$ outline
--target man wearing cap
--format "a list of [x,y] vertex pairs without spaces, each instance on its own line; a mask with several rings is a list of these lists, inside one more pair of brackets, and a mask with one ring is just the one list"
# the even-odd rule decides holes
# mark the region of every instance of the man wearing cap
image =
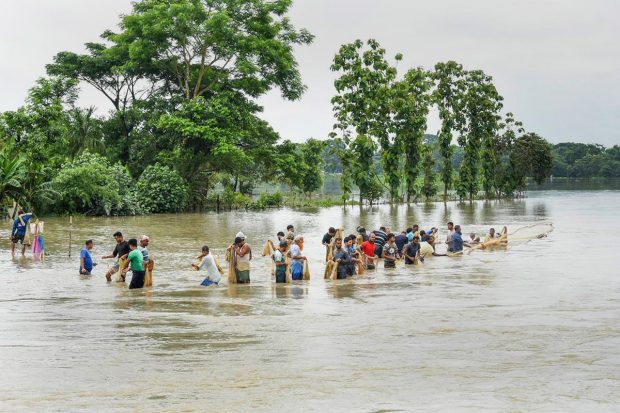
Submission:
[[275,263],[276,267],[275,275],[276,283],[286,283],[286,267],[287,269],[285,253],[288,247],[288,242],[285,240],[280,240],[278,247],[273,253],[272,257]]
[[152,286],[152,273],[154,266],[153,260],[151,260],[148,249],[149,241],[150,243],[150,238],[146,235],[141,235],[139,242],[139,246],[138,248],[143,255],[143,259],[145,271],[145,287]]
[[140,238],[139,242],[139,246],[138,248],[143,255],[143,261],[145,265],[146,266],[149,262],[149,256],[148,247],[150,239],[147,235],[142,235]]

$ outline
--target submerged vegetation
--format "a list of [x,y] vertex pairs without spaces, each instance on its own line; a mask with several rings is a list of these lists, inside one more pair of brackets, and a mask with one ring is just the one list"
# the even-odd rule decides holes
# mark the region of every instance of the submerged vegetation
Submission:
[[[14,201],[39,213],[113,215],[171,212],[209,208],[244,208],[259,209],[289,205],[352,203],[353,192],[360,194],[355,203],[431,199],[439,194],[468,200],[484,194],[488,198],[510,197],[524,190],[527,176],[541,182],[553,171],[571,176],[585,173],[618,174],[617,148],[590,150],[576,161],[568,147],[555,147],[561,158],[552,156],[552,146],[535,133],[527,133],[511,113],[503,114],[503,100],[489,76],[480,70],[467,70],[455,62],[438,63],[433,69],[411,68],[401,75],[394,64],[403,58],[399,53],[390,63],[377,40],[342,45],[330,68],[338,75],[332,102],[336,123],[330,139],[307,139],[302,144],[283,139],[261,116],[257,99],[273,89],[279,90],[283,99],[298,100],[305,90],[293,51],[314,41],[311,32],[294,27],[287,16],[292,0],[217,0],[136,0],[130,13],[121,17],[118,30],[103,32],[100,43],[86,43],[86,53],[59,52],[46,68],[46,76],[36,81],[22,107],[0,114],[0,206]],[[323,188],[324,173],[339,174],[343,196],[339,200],[311,198]],[[109,108],[79,107],[78,98],[84,86],[95,88],[109,103]],[[442,126],[437,136],[425,135],[430,110],[437,110]],[[280,187],[291,192],[283,196]]]

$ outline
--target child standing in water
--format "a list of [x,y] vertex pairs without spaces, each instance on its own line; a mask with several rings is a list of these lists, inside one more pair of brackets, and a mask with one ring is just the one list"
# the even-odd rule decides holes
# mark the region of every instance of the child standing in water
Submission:
[[391,233],[387,237],[387,242],[383,249],[382,256],[384,260],[384,268],[395,268],[395,264],[396,262],[398,249],[395,240],[395,235]]
[[276,283],[286,283],[286,271],[287,267],[286,262],[286,251],[289,243],[285,240],[280,240],[278,247],[273,253],[272,257],[275,263],[276,267],[275,273]]

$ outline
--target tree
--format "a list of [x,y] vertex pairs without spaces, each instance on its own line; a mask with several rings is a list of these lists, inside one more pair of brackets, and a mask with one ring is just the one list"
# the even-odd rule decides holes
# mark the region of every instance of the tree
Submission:
[[163,81],[167,92],[180,95],[187,100],[212,96],[215,91],[234,90],[253,97],[258,97],[275,87],[279,88],[286,99],[299,99],[305,88],[301,80],[296,59],[293,54],[294,46],[310,44],[314,37],[306,30],[296,30],[286,15],[292,4],[291,0],[246,0],[143,0],[135,2],[131,13],[122,18],[120,33],[110,33],[106,36],[114,45],[129,49],[129,61],[125,66],[133,68],[149,77]]
[[[349,149],[345,155],[366,156],[352,160],[355,171],[350,174],[343,174],[343,178],[351,177],[353,182],[364,192],[363,188],[372,182],[373,176],[364,176],[369,174],[368,168],[375,153],[374,148],[376,139],[382,149],[383,168],[392,198],[397,198],[400,184],[399,165],[398,159],[401,152],[400,142],[395,142],[390,135],[392,85],[397,75],[396,69],[385,59],[385,51],[376,40],[370,39],[365,44],[360,40],[341,46],[334,59],[330,70],[341,73],[334,83],[337,94],[331,100],[336,119],[334,130],[338,130],[341,137]],[[395,56],[396,61],[402,60],[401,54]],[[364,165],[365,171],[360,170],[360,165]]]
[[138,192],[141,206],[146,213],[156,213],[179,212],[184,210],[188,200],[188,189],[186,181],[175,171],[165,166],[155,164],[146,168],[135,185]]
[[460,170],[458,192],[462,198],[468,195],[470,200],[477,194],[480,186],[479,177],[481,154],[484,153],[483,178],[485,189],[491,190],[496,186],[493,181],[496,164],[496,159],[493,150],[493,139],[497,131],[500,117],[498,113],[502,108],[502,99],[492,82],[492,78],[479,70],[467,72],[466,77],[467,90],[464,99],[463,108],[466,121],[464,132],[458,139],[459,144],[464,148],[465,154]]
[[441,127],[438,136],[439,152],[443,159],[441,170],[441,178],[444,185],[444,200],[446,200],[448,192],[453,187],[453,162],[452,160],[455,148],[452,144],[454,135],[454,131],[461,131],[464,126],[465,121],[462,107],[464,103],[464,97],[466,85],[465,76],[465,72],[462,66],[456,62],[452,61],[447,61],[449,62],[436,64],[433,76],[436,83],[436,87],[433,94],[433,99],[438,108]]
[[[404,164],[407,199],[408,201],[417,195],[415,186],[419,174],[422,155],[422,142],[427,126],[427,118],[430,107],[431,97],[429,93],[432,85],[430,79],[429,73],[420,68],[416,68],[407,72],[403,80],[395,84],[393,88],[394,111],[393,124],[396,142],[400,142],[398,146],[405,154],[405,160]],[[399,159],[399,154],[393,154]]]
[[422,157],[422,162],[424,175],[422,188],[421,189],[421,193],[428,201],[437,194],[438,190],[436,182],[435,175],[434,171],[435,161],[433,157],[433,147],[429,145],[425,145],[421,147]]
[[69,111],[68,141],[68,149],[70,158],[73,159],[84,151],[96,152],[102,149],[103,145],[103,136],[101,128],[101,122],[92,116],[96,108],[90,107],[86,109],[76,108]]
[[534,181],[540,185],[549,176],[553,163],[553,158],[552,147],[545,139],[534,133],[528,133],[515,140],[511,156],[515,166],[517,173],[524,177],[529,176],[533,177]]
[[7,199],[12,199],[18,201],[22,194],[23,188],[22,182],[25,177],[25,171],[26,163],[24,158],[20,156],[16,156],[15,152],[10,149],[10,147],[5,147],[0,152],[0,206],[2,206]]
[[323,185],[323,156],[324,142],[311,138],[300,145],[304,166],[304,171],[302,181],[302,191],[308,195],[321,189]]

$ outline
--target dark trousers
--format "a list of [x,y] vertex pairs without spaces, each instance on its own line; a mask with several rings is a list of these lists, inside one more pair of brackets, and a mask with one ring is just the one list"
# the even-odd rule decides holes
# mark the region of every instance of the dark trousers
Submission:
[[132,271],[132,278],[129,287],[129,289],[134,289],[143,288],[144,286],[145,271]]
[[276,279],[276,283],[286,283],[286,267],[277,267],[276,270],[275,275]]

